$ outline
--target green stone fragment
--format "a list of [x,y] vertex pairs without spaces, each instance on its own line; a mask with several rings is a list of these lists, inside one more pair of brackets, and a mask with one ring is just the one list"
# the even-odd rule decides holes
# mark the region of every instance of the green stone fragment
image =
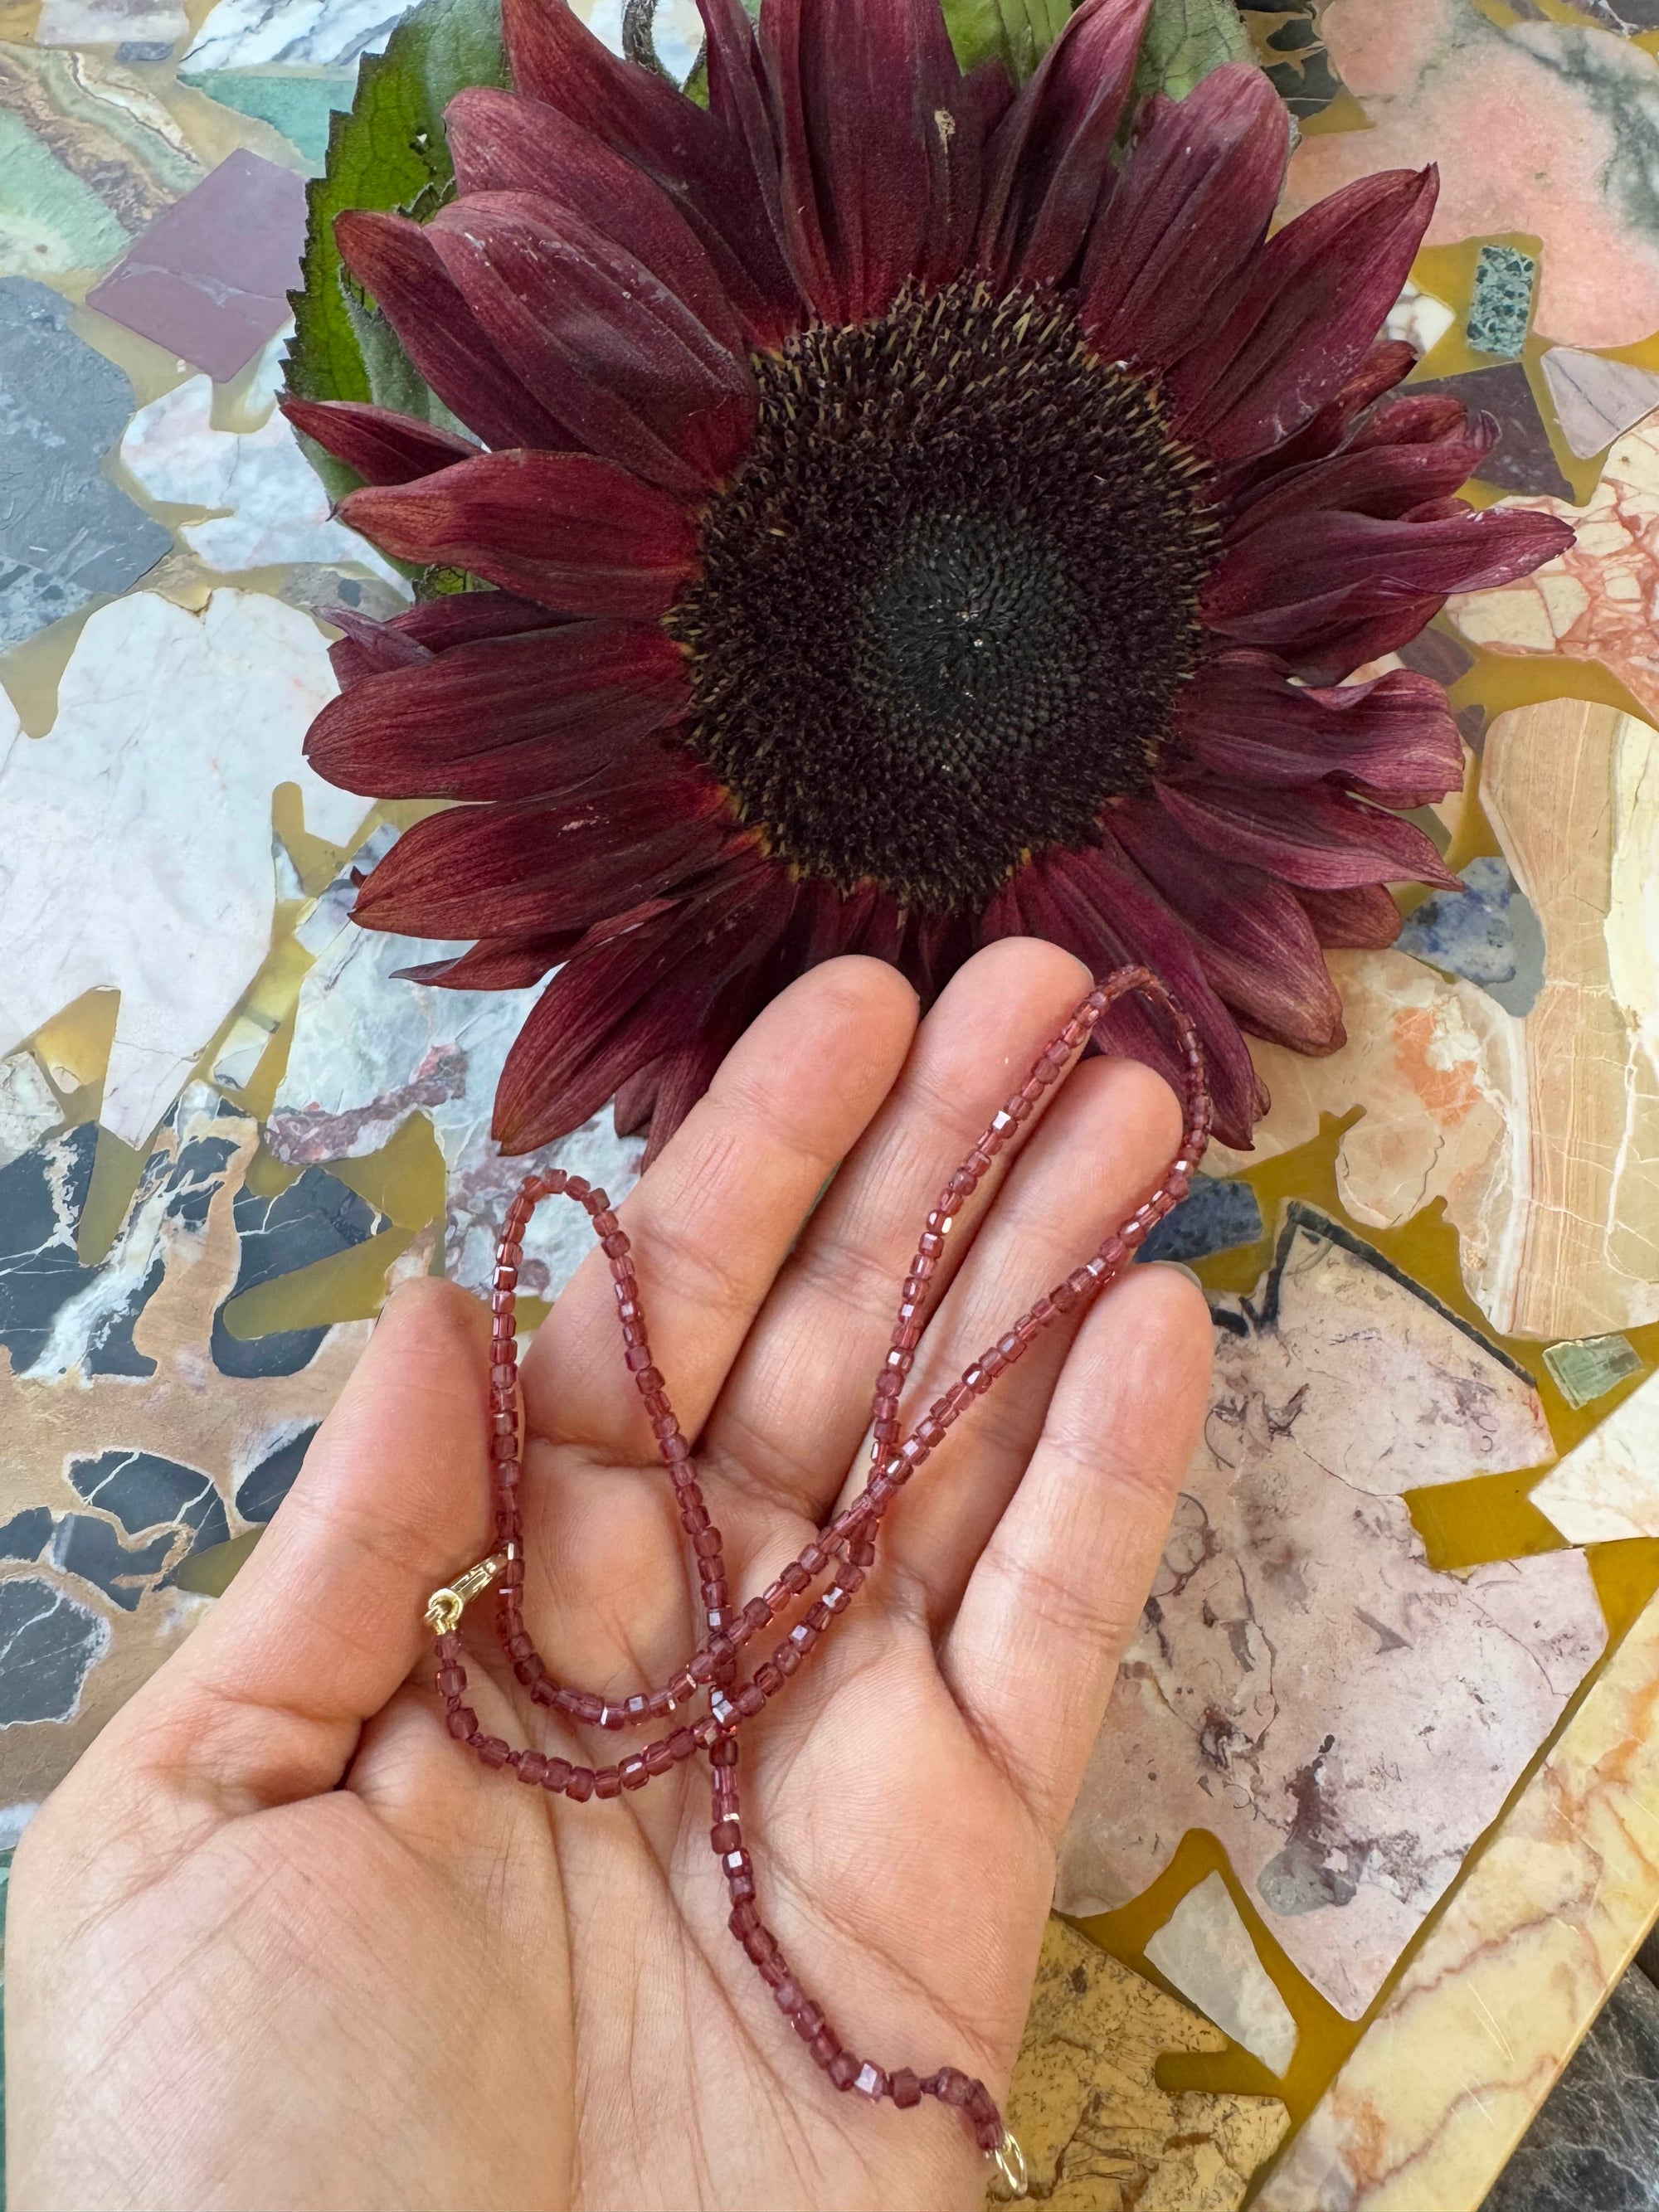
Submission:
[[321,173],[326,157],[331,114],[350,109],[356,85],[357,70],[295,65],[214,70],[180,76],[180,82],[241,113],[263,120],[281,133],[303,155],[314,173]]
[[1487,245],[1481,249],[1477,265],[1471,307],[1466,328],[1468,342],[1474,350],[1512,359],[1522,356],[1529,322],[1537,264],[1533,258],[1507,245]]
[[1545,1364],[1569,1404],[1577,1409],[1602,1396],[1620,1382],[1642,1371],[1645,1363],[1627,1339],[1620,1334],[1610,1334],[1586,1340],[1564,1341],[1547,1347],[1542,1354]]
[[16,115],[0,110],[0,276],[60,277],[76,270],[100,270],[125,251],[130,242],[127,232],[101,198],[55,157]]

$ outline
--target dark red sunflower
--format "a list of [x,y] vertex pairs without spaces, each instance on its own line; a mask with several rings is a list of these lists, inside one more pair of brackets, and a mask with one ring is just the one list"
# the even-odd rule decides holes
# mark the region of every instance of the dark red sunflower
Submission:
[[[664,1139],[757,1008],[805,967],[848,950],[895,962],[927,1000],[979,944],[1016,932],[1062,943],[1097,972],[1131,960],[1160,971],[1200,1026],[1223,1136],[1240,1145],[1265,1104],[1240,1029],[1316,1054],[1342,1042],[1340,1010],[1321,947],[1386,945],[1399,926],[1389,880],[1448,881],[1430,840],[1399,815],[1458,784],[1462,749],[1439,686],[1406,671],[1346,687],[1340,678],[1413,636],[1451,592],[1504,583],[1558,552],[1571,533],[1539,514],[1474,514],[1452,495],[1492,447],[1494,427],[1442,395],[1386,397],[1413,364],[1407,346],[1376,341],[1428,222],[1434,173],[1373,175],[1268,234],[1288,154],[1285,112],[1255,69],[1224,67],[1183,99],[1146,102],[1120,149],[1148,0],[1086,0],[1017,96],[998,66],[961,74],[935,0],[764,0],[757,29],[738,0],[705,0],[708,107],[605,50],[560,0],[505,0],[514,92],[465,91],[447,115],[459,195],[427,223],[370,212],[339,220],[340,250],[425,379],[480,446],[368,405],[289,402],[294,422],[367,480],[342,513],[391,555],[462,567],[495,587],[425,604],[335,648],[343,692],[317,720],[307,750],[321,774],[357,793],[466,800],[409,831],[365,883],[356,915],[367,927],[478,942],[463,957],[413,973],[453,987],[524,988],[557,967],[505,1066],[495,1131],[510,1151],[556,1138],[616,1097],[617,1124]],[[1101,1025],[1108,1045],[1164,1065],[1163,1035],[1126,1002]]]

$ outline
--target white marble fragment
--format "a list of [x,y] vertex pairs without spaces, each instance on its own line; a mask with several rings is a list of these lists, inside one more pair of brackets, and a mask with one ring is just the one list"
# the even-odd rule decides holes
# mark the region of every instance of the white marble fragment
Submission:
[[174,0],[43,0],[33,35],[34,43],[42,46],[75,46],[137,43],[171,46],[185,33],[189,27],[185,9]]
[[246,399],[251,416],[264,415],[255,428],[241,432],[216,428],[211,422],[214,383],[207,374],[195,376],[138,411],[121,439],[120,462],[150,496],[167,504],[215,510],[210,520],[179,525],[178,536],[207,566],[225,574],[288,563],[349,564],[367,570],[407,597],[407,582],[358,534],[334,519],[324,483],[302,454],[291,425],[275,405],[288,334],[281,334],[268,345],[257,363]]
[[312,833],[344,845],[364,817],[368,803],[323,783],[301,750],[308,724],[336,689],[322,635],[310,617],[268,597],[222,589],[196,615],[153,593],[134,592],[95,612],[85,625],[61,680],[56,722],[46,738],[28,738],[3,695],[0,701],[0,1051],[5,1054],[88,989],[113,987],[122,994],[101,1106],[103,1124],[130,1146],[143,1143],[255,974],[269,946],[274,899],[270,851],[272,790],[286,781],[299,785]]
[[1659,1375],[1651,1376],[1587,1437],[1571,1449],[1531,1492],[1531,1500],[1571,1543],[1582,1544],[1659,1535]]
[[1409,1489],[1543,1463],[1553,1448],[1537,1394],[1520,1369],[1385,1262],[1307,1208],[1294,1207],[1270,1271],[1248,1299],[1217,1298],[1216,1369],[1204,1436],[1188,1474],[1152,1592],[1123,1664],[1060,1853],[1056,1905],[1076,1915],[1118,1907],[1146,1889],[1192,1827],[1213,1832],[1279,1943],[1309,1979],[1348,2018],[1359,2017],[1605,1645],[1606,1627],[1583,1553],[1565,1550],[1443,1573],[1431,1569],[1402,1496]]
[[1229,2036],[1282,2077],[1294,2057],[1298,2032],[1294,2017],[1261,1964],[1248,1931],[1220,1875],[1213,1871],[1182,1899],[1172,1916],[1146,1945],[1146,1956],[1164,1978]]
[[1575,455],[1584,459],[1601,453],[1659,407],[1659,375],[1638,367],[1574,349],[1556,346],[1543,355],[1541,368],[1567,446]]
[[[327,933],[301,988],[293,1042],[265,1134],[275,1156],[295,1165],[367,1154],[380,1148],[412,1113],[424,1112],[431,1123],[448,1170],[445,1271],[471,1290],[488,1285],[501,1215],[525,1175],[556,1163],[586,1176],[619,1200],[636,1181],[642,1143],[617,1138],[605,1113],[556,1146],[530,1155],[504,1158],[489,1134],[495,1091],[505,1056],[540,989],[460,993],[398,980],[394,970],[453,956],[463,945],[342,927],[350,889],[343,878],[318,905],[315,934]],[[536,1296],[552,1297],[593,1244],[585,1216],[569,1206],[548,1206],[537,1215],[526,1240],[520,1285]]]
[[381,52],[391,33],[415,0],[217,0],[184,58],[180,68],[191,73],[278,64],[339,66],[367,52]]
[[1445,335],[1456,318],[1452,307],[1408,280],[1385,321],[1384,334],[1388,338],[1410,343],[1420,359],[1429,354]]
[[32,1148],[38,1139],[58,1126],[64,1115],[52,1086],[32,1053],[21,1050],[0,1061],[0,1167],[3,1167]]

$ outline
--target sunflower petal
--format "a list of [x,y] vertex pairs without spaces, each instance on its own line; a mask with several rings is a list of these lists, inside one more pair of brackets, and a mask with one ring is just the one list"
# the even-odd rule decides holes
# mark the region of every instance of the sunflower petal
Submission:
[[1006,114],[985,154],[986,177],[977,245],[978,260],[998,282],[1032,288],[1063,282],[1114,179],[1112,149],[1130,93],[1151,0],[1083,0]]
[[1330,780],[1389,805],[1409,808],[1441,798],[1462,782],[1464,750],[1443,692],[1431,679],[1401,670],[1364,684],[1328,690],[1291,685],[1279,663],[1264,653],[1229,653],[1203,665],[1176,707],[1176,732],[1180,750],[1223,781],[1289,789]]
[[1392,521],[1455,491],[1474,474],[1498,441],[1497,426],[1488,416],[1466,421],[1460,405],[1448,420],[1443,402],[1431,398],[1419,403],[1407,398],[1379,410],[1342,453],[1286,472],[1235,513],[1226,533],[1230,546],[1265,526],[1321,513],[1347,512]]
[[1231,63],[1212,72],[1181,101],[1158,95],[1143,112],[1139,133],[1118,184],[1091,236],[1084,263],[1080,303],[1083,323],[1092,341],[1105,353],[1165,368],[1231,311],[1254,264],[1282,186],[1289,149],[1289,125],[1282,102],[1259,68]]
[[1382,949],[1395,942],[1403,920],[1393,896],[1383,884],[1362,884],[1326,890],[1299,887],[1294,894],[1307,916],[1321,945],[1325,948]]
[[[1186,927],[1114,840],[1105,836],[1100,848],[1079,854],[1055,848],[1029,862],[988,907],[981,924],[981,941],[1014,933],[1040,936],[1073,951],[1097,976],[1123,964],[1145,964],[1162,977],[1194,1020],[1203,1044],[1218,1131],[1228,1144],[1248,1146],[1251,1128],[1267,1103],[1237,1026],[1206,981]],[[1124,1000],[1109,1010],[1096,1033],[1102,1049],[1140,1060],[1160,1073],[1180,1096],[1184,1084],[1184,1065],[1166,1019],[1138,1000]]]
[[1195,347],[1176,368],[1169,382],[1181,427],[1218,461],[1237,460],[1266,450],[1295,433],[1334,395],[1370,349],[1404,282],[1432,213],[1438,175],[1431,167],[1420,173],[1388,172],[1361,179],[1308,210],[1270,239],[1258,255],[1250,290],[1217,335]]
[[1447,888],[1458,887],[1427,836],[1412,822],[1370,808],[1324,787],[1289,793],[1211,783],[1183,790],[1159,783],[1158,800],[1195,842],[1223,858],[1255,865],[1292,886],[1321,890],[1388,881],[1420,881]]
[[564,799],[456,808],[427,818],[405,832],[362,884],[353,918],[365,927],[439,939],[473,934],[519,937],[586,929],[616,908],[620,886],[636,897],[659,896],[715,862],[729,834],[717,788],[691,764],[665,754],[652,761],[625,763]]
[[750,366],[718,342],[670,289],[638,259],[580,219],[524,192],[477,192],[439,211],[428,228],[434,246],[483,331],[504,351],[537,399],[576,431],[578,442],[658,485],[685,495],[706,491],[732,465],[751,435],[757,398]]
[[553,632],[485,639],[356,682],[321,710],[307,738],[307,757],[319,774],[343,788],[384,797],[519,798],[568,793],[678,720],[689,701],[683,656],[660,630],[632,623],[573,623]]
[[799,322],[799,305],[757,176],[752,149],[726,126],[724,113],[699,107],[661,78],[611,53],[562,0],[503,0],[503,28],[516,89],[560,111],[632,163],[673,200],[710,254],[734,303],[755,327],[770,323],[780,332]]
[[446,130],[461,195],[526,194],[609,240],[657,278],[728,352],[741,352],[744,337],[738,317],[709,255],[672,201],[645,173],[567,115],[539,101],[493,88],[476,86],[459,94],[445,113]]
[[1411,373],[1418,359],[1413,349],[1403,341],[1383,340],[1372,346],[1333,398],[1326,402],[1298,432],[1278,447],[1223,470],[1218,478],[1218,497],[1235,506],[1259,488],[1276,483],[1281,474],[1314,460],[1328,458],[1353,441],[1369,410]]
[[771,92],[781,164],[783,238],[798,285],[814,312],[829,321],[855,322],[882,313],[907,283],[917,278],[944,283],[961,273],[979,214],[983,106],[961,77],[939,7],[908,0],[763,0],[758,39]]
[[1250,1031],[1305,1054],[1327,1054],[1344,1042],[1340,1001],[1311,926],[1290,889],[1252,866],[1226,864],[1188,838],[1166,811],[1152,803],[1139,800],[1115,807],[1109,817],[1112,834],[1190,929],[1200,963],[1211,986]]
[[752,855],[732,866],[711,887],[626,933],[572,957],[550,982],[507,1054],[496,1096],[493,1134],[508,1153],[532,1150],[580,1127],[638,1069],[695,1035],[731,981],[760,960],[787,921],[795,893],[787,870]]
[[347,496],[341,518],[394,557],[453,564],[565,613],[655,617],[672,605],[690,572],[697,545],[695,527],[683,508],[618,467],[588,455],[522,451],[480,456],[407,486],[365,489]]
[[416,370],[450,410],[493,448],[538,446],[559,450],[577,443],[568,429],[538,402],[477,325],[422,226],[400,215],[352,209],[337,218],[336,235],[346,269],[380,305]]
[[477,453],[475,444],[416,419],[383,408],[351,402],[317,402],[287,397],[278,402],[283,414],[294,426],[372,484],[402,483],[446,467]]
[[445,988],[471,990],[517,990],[536,985],[562,959],[578,940],[579,933],[565,932],[533,939],[485,938],[458,957],[392,971],[397,979]]

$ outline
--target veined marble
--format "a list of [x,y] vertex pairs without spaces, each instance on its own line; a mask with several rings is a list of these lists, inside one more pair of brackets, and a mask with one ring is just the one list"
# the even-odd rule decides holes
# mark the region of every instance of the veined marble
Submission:
[[1659,1601],[1653,1601],[1632,1627],[1418,1950],[1385,2005],[1255,2200],[1257,2212],[1473,2212],[1644,1934],[1659,1903]]
[[[619,1200],[637,1180],[642,1143],[615,1136],[608,1114],[601,1114],[559,1144],[532,1154],[506,1158],[489,1135],[495,1092],[505,1056],[540,990],[458,993],[398,979],[395,970],[447,957],[464,948],[341,925],[352,894],[343,879],[320,906],[313,924],[319,957],[301,986],[293,1042],[267,1127],[267,1142],[276,1157],[295,1165],[363,1155],[380,1150],[413,1113],[427,1115],[448,1169],[445,1271],[471,1290],[488,1287],[501,1218],[524,1176],[556,1163],[589,1178]],[[520,1284],[538,1297],[555,1296],[592,1245],[585,1217],[568,1206],[548,1206],[537,1214],[526,1241]]]
[[[0,106],[29,132],[33,139],[103,204],[125,234],[140,232],[203,179],[204,164],[172,112],[150,84],[112,54],[0,44]],[[6,201],[12,199],[12,179],[8,174]]]
[[1237,2212],[1257,2168],[1283,2139],[1289,2117],[1277,2099],[1193,2091],[1171,2094],[1157,2086],[1155,2069],[1166,2051],[1219,2051],[1225,2040],[1217,2029],[1052,1917],[1045,1932],[1030,2012],[1006,2103],[1007,2121],[1024,2149],[1031,2176],[1031,2199],[1060,2212]]
[[275,64],[335,66],[355,60],[365,52],[379,52],[415,0],[216,0],[183,58],[181,67],[191,72]]
[[276,406],[288,333],[283,332],[265,348],[255,366],[246,402],[249,415],[264,417],[249,431],[221,430],[212,426],[213,380],[204,374],[191,378],[137,413],[120,442],[120,462],[155,501],[217,511],[209,520],[179,525],[178,537],[208,568],[222,574],[290,563],[346,563],[363,568],[407,597],[409,589],[401,574],[359,535],[332,518],[331,501],[320,479],[301,453],[293,428]]
[[[240,1249],[234,1210],[258,1127],[198,1086],[165,1130],[107,1259],[93,1268],[75,1269],[73,1195],[64,1257],[76,1285],[47,1323],[58,1348],[81,1347],[67,1380],[55,1356],[24,1376],[0,1356],[0,1592],[17,1618],[0,1611],[0,1802],[28,1806],[44,1796],[112,1714],[163,1661],[210,1601],[179,1590],[169,1579],[189,1548],[263,1520],[368,1340],[368,1322],[337,1324],[300,1370],[276,1376],[227,1376],[208,1352],[215,1315],[237,1280]],[[100,1316],[124,1307],[125,1356],[112,1361],[96,1353]]]
[[1659,735],[1644,722],[1591,702],[1560,700],[1510,712],[1493,722],[1482,762],[1480,796],[1511,869],[1545,933],[1544,980],[1526,1016],[1517,1018],[1465,980],[1440,976],[1393,951],[1332,955],[1351,1042],[1340,1054],[1312,1061],[1269,1046],[1252,1048],[1275,1103],[1256,1133],[1255,1155],[1213,1152],[1218,1170],[1293,1148],[1315,1136],[1322,1114],[1365,1110],[1340,1141],[1337,1179],[1344,1208],[1365,1224],[1396,1225],[1437,1196],[1460,1236],[1462,1271],[1469,1292],[1500,1333],[1555,1339],[1640,1327],[1659,1316]]
[[1659,408],[1659,375],[1633,365],[1564,347],[1554,347],[1543,355],[1540,366],[1565,439],[1574,455],[1587,459],[1604,451],[1617,439]]
[[1060,1850],[1055,1905],[1074,1914],[1117,1908],[1146,1889],[1189,1828],[1214,1832],[1284,1950],[1346,2017],[1360,2016],[1602,1649],[1606,1627],[1583,1554],[1567,1551],[1486,1564],[1455,1575],[1431,1570],[1402,1498],[1407,1491],[1547,1461],[1553,1446],[1535,1390],[1520,1369],[1369,1249],[1305,1208],[1293,1207],[1271,1268],[1250,1298],[1212,1300],[1218,1327],[1209,1413],[1138,1632],[1130,1644]]
[[1438,163],[1442,185],[1428,243],[1521,235],[1543,243],[1535,326],[1551,337],[1584,348],[1633,344],[1659,326],[1659,209],[1649,181],[1659,161],[1659,62],[1613,32],[1548,20],[1498,23],[1468,0],[1331,0],[1321,25],[1339,74],[1361,104],[1370,129],[1304,138],[1291,163],[1285,213],[1295,212],[1358,177],[1394,167]]
[[308,723],[336,689],[322,635],[310,617],[270,598],[224,590],[197,616],[154,594],[135,593],[93,614],[60,681],[57,720],[45,738],[27,738],[9,702],[0,696],[0,805],[8,829],[0,855],[0,938],[8,953],[0,980],[0,1052],[7,1052],[88,989],[114,987],[122,995],[101,1109],[104,1125],[129,1144],[143,1143],[253,976],[268,949],[275,896],[270,859],[270,796],[279,783],[299,785],[313,833],[343,845],[362,821],[367,803],[321,782],[302,758]]
[[1649,612],[1659,598],[1659,424],[1650,421],[1619,440],[1611,450],[1594,494],[1582,510],[1547,497],[1504,501],[1503,506],[1564,516],[1577,532],[1575,544],[1528,578],[1495,590],[1456,595],[1448,604],[1449,616],[1470,641],[1500,654],[1552,653],[1573,659],[1598,661],[1623,680],[1638,699],[1659,720],[1659,640]]
[[1570,1541],[1579,1544],[1659,1535],[1659,1376],[1651,1376],[1613,1410],[1592,1433],[1566,1454],[1531,1493],[1531,1500]]

